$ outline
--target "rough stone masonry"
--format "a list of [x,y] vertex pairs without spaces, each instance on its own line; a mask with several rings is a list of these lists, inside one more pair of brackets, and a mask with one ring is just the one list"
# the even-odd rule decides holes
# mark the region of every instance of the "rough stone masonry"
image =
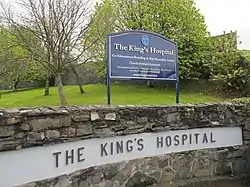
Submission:
[[0,110],[0,153],[6,151],[24,149],[29,147],[44,146],[85,139],[108,137],[142,133],[147,132],[156,132],[186,129],[213,127],[226,127],[239,126],[243,128],[244,145],[235,147],[194,151],[185,152],[127,161],[90,168],[67,175],[55,178],[23,185],[22,187],[92,187],[96,186],[101,187],[138,187],[151,186],[157,184],[164,184],[167,186],[173,186],[176,182],[189,180],[190,181],[200,180],[208,178],[225,177],[231,176],[240,178],[249,176],[250,166],[250,149],[249,145],[250,137],[250,105],[245,104],[241,104],[219,103],[221,104],[209,104],[166,106],[122,106],[112,107],[102,106],[80,107],[61,107],[57,108],[51,107],[23,108],[8,110]]

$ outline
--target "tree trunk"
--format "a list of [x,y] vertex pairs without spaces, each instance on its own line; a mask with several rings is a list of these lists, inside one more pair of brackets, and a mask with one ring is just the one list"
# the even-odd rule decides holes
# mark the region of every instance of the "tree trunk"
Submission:
[[79,76],[75,68],[75,66],[74,68],[72,64],[71,68],[76,77],[76,81],[78,86],[79,86],[80,94],[84,94],[85,92],[81,83],[80,77]]
[[61,75],[59,72],[56,78],[56,79],[58,90],[59,95],[61,103],[62,106],[66,106],[67,104],[64,92],[63,84],[62,83]]
[[16,92],[17,91],[17,87],[18,81],[15,81],[12,86],[12,92]]
[[50,83],[49,85],[50,79],[49,75],[47,72],[46,78],[45,87],[45,91],[44,95],[47,96],[50,94],[49,91]]

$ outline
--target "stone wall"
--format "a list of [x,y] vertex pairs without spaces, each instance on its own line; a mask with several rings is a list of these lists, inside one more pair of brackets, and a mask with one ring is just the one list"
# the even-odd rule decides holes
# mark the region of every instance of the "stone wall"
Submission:
[[194,180],[215,177],[225,177],[229,176],[242,177],[247,176],[250,169],[250,151],[249,147],[250,135],[250,106],[241,104],[243,105],[225,104],[211,104],[164,106],[126,106],[108,107],[104,106],[55,108],[24,108],[8,110],[0,110],[0,154],[7,151],[24,149],[30,147],[43,146],[85,139],[108,137],[142,133],[145,132],[153,132],[210,127],[224,127],[239,126],[243,128],[244,145],[235,147],[201,150],[170,154],[154,157],[138,159],[114,164],[109,164],[98,167],[93,167],[67,175],[55,178],[24,185],[26,187],[87,187],[91,186],[108,187],[142,187],[157,184],[163,184],[167,186],[173,186],[177,181]]

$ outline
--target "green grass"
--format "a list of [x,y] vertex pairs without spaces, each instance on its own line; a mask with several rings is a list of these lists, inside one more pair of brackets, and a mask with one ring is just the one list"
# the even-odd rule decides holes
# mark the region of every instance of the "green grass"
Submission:
[[[124,105],[128,104],[135,105],[137,104],[142,105],[164,105],[175,104],[175,90],[169,90],[152,88],[148,88],[145,86],[123,85],[115,84],[117,85],[112,85],[111,92],[111,97],[112,105]],[[33,106],[56,106],[60,105],[59,97],[56,88],[50,88],[51,96],[43,96],[44,89],[23,90],[14,93],[7,91],[1,93],[2,95],[0,101],[0,108],[26,107]],[[106,85],[88,85],[84,87],[86,94],[81,95],[79,91],[77,86],[65,86],[64,88],[67,101],[68,105],[85,105],[102,104],[106,104]],[[189,91],[180,91],[180,103],[198,103],[215,102],[222,101],[222,99],[216,97],[210,96],[195,92]]]

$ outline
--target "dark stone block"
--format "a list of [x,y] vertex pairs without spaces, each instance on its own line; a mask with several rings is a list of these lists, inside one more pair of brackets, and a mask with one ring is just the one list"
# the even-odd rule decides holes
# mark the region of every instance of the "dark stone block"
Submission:
[[231,175],[233,171],[232,170],[231,165],[230,167],[230,163],[226,162],[221,162],[217,164],[217,167],[215,171],[216,175],[222,176]]
[[104,166],[104,167],[102,172],[104,176],[105,181],[106,180],[112,180],[119,172],[119,168],[118,164],[111,164]]
[[126,187],[143,187],[157,183],[157,180],[154,178],[142,173],[143,172],[137,171],[127,182],[125,186]]

